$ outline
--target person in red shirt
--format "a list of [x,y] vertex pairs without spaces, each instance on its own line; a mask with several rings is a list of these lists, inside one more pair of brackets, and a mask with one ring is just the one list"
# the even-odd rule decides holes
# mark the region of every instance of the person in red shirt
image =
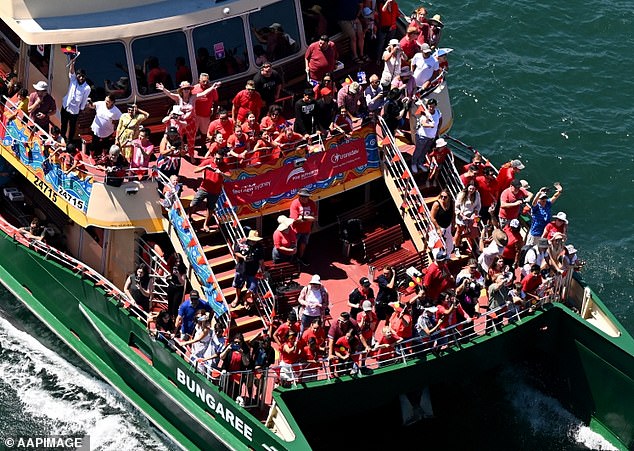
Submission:
[[553,217],[553,221],[547,224],[541,237],[551,240],[556,233],[559,233],[566,237],[567,233],[567,227],[568,223],[567,216],[565,212],[559,212]]
[[207,206],[207,214],[203,224],[202,231],[209,232],[210,222],[218,199],[222,191],[224,179],[224,167],[221,154],[217,153],[212,157],[207,158],[202,161],[198,167],[194,169],[194,173],[198,173],[203,172],[203,179],[189,207],[189,216],[191,222],[191,215],[196,208],[202,201],[206,200]]
[[372,308],[372,303],[369,299],[362,302],[362,311],[358,313],[356,318],[360,329],[360,332],[368,345],[372,346],[374,339],[374,335],[378,326],[379,321],[376,314]]
[[242,124],[242,131],[245,133],[249,140],[251,147],[256,143],[260,135],[260,126],[254,113],[250,113],[247,117],[247,121]]
[[503,191],[510,186],[515,177],[515,175],[525,168],[525,167],[520,160],[515,159],[508,162],[502,165],[499,169],[498,175],[496,180],[499,191]]
[[209,144],[207,153],[205,154],[204,158],[208,158],[213,156],[219,153],[224,154],[228,153],[228,146],[227,141],[224,137],[223,133],[220,131],[216,131],[213,136],[212,140]]
[[453,156],[451,151],[447,145],[446,139],[440,138],[435,141],[435,146],[432,150],[427,156],[427,159],[429,163],[430,171],[428,179],[429,182],[435,184],[439,172],[447,157],[451,156],[449,160],[453,160]]
[[396,36],[397,21],[400,14],[399,6],[395,0],[385,0],[381,2],[377,2],[378,16],[377,51],[376,59],[379,59],[388,42]]
[[353,128],[353,124],[352,120],[349,115],[346,107],[342,105],[339,108],[339,112],[334,117],[332,122],[330,126],[330,132],[332,136],[338,133],[343,134],[347,136],[351,133]]
[[424,287],[428,297],[433,301],[437,301],[442,292],[455,286],[455,281],[448,268],[447,263],[447,254],[441,249],[436,256],[435,260],[427,269],[423,282]]
[[316,338],[312,336],[307,339],[302,338],[302,341],[307,344],[303,347],[302,354],[302,360],[304,364],[300,376],[301,382],[308,382],[317,380],[319,370],[322,366],[320,359],[320,351],[318,347]]
[[298,334],[302,324],[298,321],[297,316],[294,310],[291,310],[286,317],[286,321],[279,326],[272,335],[273,339],[277,344],[280,350],[287,339],[289,331],[293,330]]
[[245,88],[237,93],[232,102],[232,119],[241,125],[246,119],[250,111],[257,116],[258,118],[263,107],[263,101],[260,94],[255,89],[255,82],[252,80],[248,80],[246,84]]
[[542,283],[543,280],[541,276],[541,269],[539,265],[533,264],[531,267],[530,272],[522,279],[521,283],[524,294],[528,297],[530,301],[534,302],[538,301],[539,297],[537,293],[538,289]]
[[390,361],[395,358],[395,346],[398,339],[393,335],[389,326],[385,326],[382,331],[382,334],[377,343],[376,350],[375,358],[378,362],[380,366],[384,366],[387,364],[391,363]]
[[277,146],[280,148],[282,154],[283,156],[285,151],[290,151],[297,148],[303,142],[305,138],[301,134],[294,132],[294,131],[292,126],[286,126],[283,131],[273,142]]
[[235,124],[234,120],[228,117],[228,112],[224,109],[220,109],[218,113],[218,118],[210,123],[207,132],[207,140],[212,141],[216,133],[221,132],[225,141],[233,134]]
[[310,325],[303,333],[301,338],[303,342],[308,343],[311,338],[316,339],[316,345],[317,351],[319,356],[325,356],[326,350],[326,332],[322,325],[320,318],[316,318],[312,320]]
[[418,31],[418,35],[417,40],[419,45],[428,42],[428,38],[430,27],[427,18],[427,11],[425,7],[421,7],[416,9],[414,13],[411,21],[409,25],[411,27],[415,27]]
[[229,162],[225,161],[225,164],[228,164],[231,169],[235,168],[237,164],[241,164],[244,160],[251,149],[250,141],[247,135],[243,131],[242,127],[239,125],[235,125],[234,132],[227,141],[227,145],[230,150],[229,154],[233,157]]
[[403,306],[398,302],[392,304],[394,311],[389,320],[389,325],[393,336],[397,339],[397,343],[400,343],[411,338],[413,334],[413,328],[412,317],[410,313],[411,309],[410,304]]
[[491,167],[485,167],[484,171],[484,175],[476,177],[476,182],[481,198],[481,207],[480,216],[482,221],[486,223],[495,219],[495,223],[498,219],[493,217],[499,195],[495,175],[495,170]]
[[317,82],[321,81],[325,74],[334,71],[337,55],[336,47],[334,42],[330,41],[328,35],[322,35],[318,41],[311,44],[308,47],[305,54],[305,70],[311,80]]
[[402,38],[400,42],[400,46],[406,56],[410,61],[414,56],[414,55],[420,51],[420,46],[417,39],[419,32],[416,26],[410,25],[407,30],[406,35]]
[[503,230],[506,234],[508,239],[507,243],[501,254],[504,260],[504,263],[510,267],[516,267],[520,265],[519,258],[520,251],[524,244],[523,238],[520,232],[520,223],[518,219],[513,219],[507,224]]
[[280,150],[273,142],[268,131],[262,131],[261,135],[255,144],[253,149],[253,153],[248,164],[254,166],[263,163],[274,163],[279,158]]
[[306,264],[302,261],[309,238],[313,223],[317,220],[317,207],[315,202],[310,199],[310,192],[305,187],[298,191],[298,195],[293,201],[290,206],[290,218],[294,220],[292,227],[296,234],[297,240],[297,258],[300,263]]
[[297,381],[299,367],[296,366],[300,361],[304,344],[298,339],[297,332],[291,329],[288,333],[287,338],[281,347],[280,352],[280,360],[279,364],[280,368],[280,375],[283,386],[289,386]]
[[214,103],[218,101],[218,95],[217,88],[220,86],[221,82],[217,82],[212,85],[209,79],[209,74],[202,72],[199,76],[199,82],[193,86],[192,94],[199,94],[206,90],[211,86],[214,88],[207,94],[203,96],[198,96],[195,105],[196,119],[199,133],[204,137],[207,133],[209,126]]
[[273,245],[272,258],[275,263],[286,262],[292,261],[297,251],[297,241],[296,234],[291,225],[293,224],[294,220],[283,215],[279,215],[277,219],[279,225],[273,234]]
[[521,187],[521,182],[518,180],[512,180],[509,187],[503,190],[500,196],[499,220],[500,228],[504,228],[510,221],[519,217],[520,211],[528,195]]
[[286,119],[281,115],[282,109],[279,105],[271,105],[268,110],[267,115],[263,117],[260,124],[260,128],[262,132],[267,131],[272,138],[274,139],[279,135],[286,124]]

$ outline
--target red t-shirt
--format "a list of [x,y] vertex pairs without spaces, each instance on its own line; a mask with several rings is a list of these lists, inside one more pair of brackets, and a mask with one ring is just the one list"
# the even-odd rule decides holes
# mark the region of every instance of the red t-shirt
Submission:
[[260,132],[260,124],[256,122],[253,124],[249,124],[249,122],[244,122],[246,123],[242,124],[242,129],[245,135],[247,135],[250,140],[254,140],[256,136],[259,136]]
[[315,42],[309,45],[305,54],[305,59],[307,60],[311,78],[321,81],[325,74],[334,70],[336,58],[336,49],[334,41],[329,41],[326,48],[322,50],[319,42]]
[[264,104],[260,95],[257,91],[249,91],[246,89],[238,92],[234,98],[232,103],[237,109],[236,120],[241,123],[246,120],[250,112],[254,114],[257,119]]
[[297,343],[294,351],[288,351],[284,348],[287,346],[287,342],[284,342],[280,350],[280,361],[289,364],[294,364],[299,362],[301,355],[303,346],[299,343]]
[[496,179],[497,185],[500,191],[504,190],[509,187],[511,183],[514,178],[515,174],[520,171],[510,166],[503,165],[499,170],[498,175]]
[[379,22],[378,24],[380,28],[387,27],[391,29],[395,29],[396,27],[397,20],[400,15],[400,11],[396,1],[392,1],[390,8],[384,11],[381,7],[379,10]]
[[522,237],[520,233],[519,229],[513,229],[508,225],[503,229],[509,239],[502,253],[502,257],[505,259],[515,259],[516,256],[520,249],[520,245],[522,242]]
[[481,205],[484,207],[489,207],[498,200],[498,190],[496,180],[493,178],[483,176],[476,177],[476,182],[481,198]]
[[277,116],[275,120],[270,116],[267,115],[261,120],[260,127],[262,130],[266,130],[270,132],[272,137],[280,133],[282,126],[286,123],[286,119],[281,116]]
[[[413,329],[412,318],[410,314],[405,314],[400,318],[398,312],[394,312],[391,317],[389,321],[390,327],[392,329],[392,333],[399,338],[407,339],[412,337]],[[406,320],[409,324],[407,326],[405,323]]]
[[414,56],[420,49],[419,45],[416,39],[410,39],[405,35],[400,42],[400,46],[403,51],[407,57],[411,60]]
[[[527,198],[527,192],[521,188],[517,194],[513,194],[512,187],[507,187],[502,193],[500,197],[500,203],[504,202],[508,203],[512,203],[518,200]],[[522,205],[518,205],[513,207],[500,207],[499,216],[501,218],[510,220],[518,218]]]
[[378,345],[388,345],[388,347],[383,347],[378,349],[375,357],[378,361],[382,361],[394,358],[395,354],[394,353],[394,345],[398,339],[393,336],[388,337],[382,336],[378,341]]
[[[205,117],[209,118],[213,107],[214,103],[218,101],[218,93],[216,88],[206,95],[197,97],[195,105],[195,109],[196,115]],[[199,85],[201,84],[196,84],[192,90],[192,94],[197,94],[202,92],[205,90]]]
[[281,245],[282,247],[292,248],[296,247],[296,233],[290,226],[284,233],[278,230],[273,233],[273,237],[274,247],[278,249],[280,253],[288,255],[293,255],[293,253],[288,253],[279,249]]
[[326,331],[322,328],[318,329],[316,333],[312,328],[307,328],[304,332],[302,336],[302,341],[307,343],[312,336],[316,339],[316,343],[318,348],[322,347],[325,343],[326,337]]
[[[290,205],[290,219],[299,219],[302,215],[316,217],[317,211],[316,203],[310,199],[303,205],[297,197]],[[293,223],[292,227],[296,233],[307,234],[311,232],[312,226],[312,221],[297,221]]]
[[[203,172],[204,176],[200,188],[208,193],[213,194],[219,194],[221,193],[224,180],[224,175],[213,170],[205,169]],[[215,159],[212,157],[204,159],[201,163],[200,167],[204,166],[209,165],[222,171],[222,169],[215,163]]]
[[548,223],[545,228],[542,236],[549,240],[553,237],[554,234],[559,233],[566,235],[565,234],[566,224],[562,222],[562,223],[561,227],[557,227],[556,222],[554,221],[549,223]]
[[437,300],[441,292],[453,287],[453,282],[450,276],[450,273],[445,264],[442,268],[434,261],[427,269],[423,282],[428,297],[433,300]]
[[357,314],[357,322],[359,326],[362,335],[368,344],[374,335],[376,329],[378,325],[378,318],[375,312],[371,311],[367,312],[368,317],[364,322],[364,317],[366,313],[362,311]]
[[234,121],[230,118],[223,122],[219,118],[211,122],[208,128],[208,135],[213,137],[219,130],[222,134],[225,141],[227,141],[229,137],[233,134],[234,130]]
[[542,278],[540,274],[535,275],[531,273],[529,273],[521,280],[522,290],[526,293],[534,294],[541,284],[542,282]]

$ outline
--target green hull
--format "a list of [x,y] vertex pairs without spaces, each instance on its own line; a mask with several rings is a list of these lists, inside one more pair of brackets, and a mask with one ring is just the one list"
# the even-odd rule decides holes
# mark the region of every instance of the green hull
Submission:
[[[478,374],[529,355],[544,363],[553,376],[548,388],[568,410],[621,449],[634,449],[634,340],[622,329],[619,337],[611,337],[595,328],[563,305],[553,305],[490,336],[483,336],[440,358],[431,357],[376,370],[372,376],[311,383],[306,388],[274,390],[274,399],[297,437],[291,442],[284,442],[195,371],[162,343],[150,339],[143,324],[120,307],[92,282],[51,260],[19,244],[3,234],[0,243],[0,276],[2,283],[42,321],[58,335],[99,374],[112,385],[171,439],[185,449],[274,449],[302,450],[311,448],[301,431],[310,429],[310,424],[323,424],[324,417],[336,422],[342,416],[350,417],[395,402],[400,394],[416,392],[423,387],[448,382],[463,375],[465,367]],[[343,399],[355,399],[344,408],[332,410]],[[152,359],[151,366],[130,344]]]

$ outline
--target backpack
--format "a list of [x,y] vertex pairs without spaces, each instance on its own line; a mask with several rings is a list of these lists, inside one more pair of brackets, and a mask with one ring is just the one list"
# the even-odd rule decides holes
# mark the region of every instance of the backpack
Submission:
[[525,259],[527,254],[529,250],[533,248],[533,246],[531,245],[524,245],[521,249],[519,253],[518,265],[523,266],[525,263]]
[[348,219],[343,225],[341,232],[341,237],[344,241],[349,242],[356,242],[360,241],[363,237],[363,229],[361,220],[356,218]]

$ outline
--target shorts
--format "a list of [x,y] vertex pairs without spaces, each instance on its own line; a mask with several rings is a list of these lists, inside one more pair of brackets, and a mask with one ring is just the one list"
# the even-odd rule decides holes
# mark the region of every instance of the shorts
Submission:
[[233,282],[232,287],[239,289],[243,288],[246,284],[248,290],[254,294],[257,290],[257,280],[256,276],[247,275],[236,272]]
[[199,204],[205,199],[207,203],[207,210],[210,212],[214,211],[220,194],[214,194],[206,192],[203,188],[199,188],[196,192],[190,204],[190,208],[193,208]]

